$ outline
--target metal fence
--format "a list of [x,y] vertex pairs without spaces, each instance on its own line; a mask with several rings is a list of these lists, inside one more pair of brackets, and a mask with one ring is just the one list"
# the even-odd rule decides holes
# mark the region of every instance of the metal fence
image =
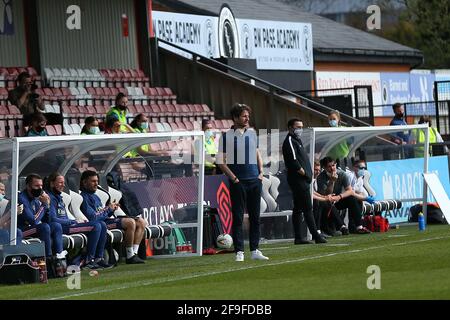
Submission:
[[373,100],[371,86],[354,86],[354,87],[330,89],[325,89],[306,91],[296,91],[295,93],[302,95],[319,102],[342,113],[374,125]]

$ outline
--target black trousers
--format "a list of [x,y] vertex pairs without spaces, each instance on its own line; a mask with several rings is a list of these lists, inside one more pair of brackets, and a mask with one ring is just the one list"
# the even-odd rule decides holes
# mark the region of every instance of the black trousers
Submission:
[[337,211],[338,210],[349,209],[349,219],[353,225],[354,224],[355,228],[361,225],[362,209],[362,203],[352,196],[350,196],[335,203],[333,208],[329,202],[320,202],[322,218],[326,218],[329,220],[331,219],[335,225],[336,229],[339,230],[344,224],[343,220]]
[[314,199],[313,202],[313,214],[315,222],[315,224],[318,230],[321,230],[321,220],[322,222],[321,215],[321,210],[320,203],[319,201]]
[[234,247],[235,252],[244,251],[243,226],[243,221],[245,209],[247,209],[250,225],[249,235],[250,249],[252,251],[258,249],[260,237],[260,210],[262,186],[262,181],[259,179],[254,179],[252,180],[242,180],[238,183],[230,182],[230,194],[232,206],[233,220],[232,228]]
[[287,180],[292,192],[294,205],[292,215],[293,226],[295,239],[301,240],[307,237],[301,234],[301,230],[302,212],[309,230],[315,240],[318,236],[317,229],[313,213],[313,206],[311,198],[310,188],[310,184],[300,178],[292,174],[287,176]]

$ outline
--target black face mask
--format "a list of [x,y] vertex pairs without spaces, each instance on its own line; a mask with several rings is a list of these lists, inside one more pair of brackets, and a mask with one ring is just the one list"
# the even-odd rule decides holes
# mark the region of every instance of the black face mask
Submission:
[[56,195],[60,195],[62,193],[58,191],[54,188],[52,188],[53,193]]
[[119,108],[119,109],[123,111],[127,109],[127,106],[120,105]]
[[36,129],[37,132],[41,132],[46,128],[44,127],[38,126]]
[[399,113],[398,112],[397,117],[402,118],[403,118],[404,114],[405,113]]
[[34,195],[32,196],[36,198],[40,196],[41,195],[43,190],[40,188],[38,189],[31,189],[31,194]]

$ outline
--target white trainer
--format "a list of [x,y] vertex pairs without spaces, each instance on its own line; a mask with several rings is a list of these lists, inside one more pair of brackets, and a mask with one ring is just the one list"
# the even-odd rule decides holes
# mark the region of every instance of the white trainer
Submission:
[[236,260],[236,262],[240,262],[244,261],[244,252],[242,251],[238,251],[236,254],[235,262]]
[[269,258],[263,255],[262,252],[257,249],[251,252],[251,259],[256,260],[269,260]]

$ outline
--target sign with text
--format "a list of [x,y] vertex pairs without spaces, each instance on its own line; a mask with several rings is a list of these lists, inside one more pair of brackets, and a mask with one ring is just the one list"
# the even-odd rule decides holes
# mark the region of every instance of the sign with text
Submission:
[[218,32],[217,26],[219,18],[206,16],[173,13],[157,11],[152,11],[153,31],[155,36],[159,38],[204,56],[216,58],[219,57],[218,44],[217,46]]
[[[373,105],[382,105],[381,90],[380,73],[372,72],[324,72],[320,71],[316,73],[316,86],[318,90],[346,88],[352,88],[355,86],[372,86]],[[317,93],[321,96],[326,96],[343,94],[343,92],[337,91],[327,91]],[[351,94],[353,103],[354,105],[354,93],[352,89],[348,94]],[[382,114],[376,114],[377,110],[374,110],[376,117]]]
[[258,69],[275,70],[313,70],[313,54],[312,31],[311,24],[303,23],[286,22],[255,20],[236,19],[241,43],[240,48],[241,52],[240,57],[250,59],[256,59]]
[[380,73],[380,78],[382,89],[381,95],[382,99],[382,104],[386,106],[383,107],[383,116],[393,116],[394,114],[391,106],[395,103],[404,103],[410,101],[410,77],[409,73],[399,73]]
[[[368,163],[368,169],[371,174],[370,184],[377,194],[377,200],[394,199],[404,201],[401,199],[417,199],[423,196],[423,175],[424,158],[414,158],[412,159],[371,162]],[[442,184],[446,190],[450,190],[448,163],[447,156],[429,157],[429,172],[435,173],[439,178]],[[391,223],[408,222],[409,208],[416,203],[406,202],[402,202],[402,208],[386,212],[386,216]],[[435,202],[430,192],[428,194],[428,202]]]
[[[155,36],[189,50],[207,57],[216,58],[223,56],[236,58],[255,59],[257,64],[257,69],[264,70],[313,70],[313,55],[312,26],[308,23],[303,23],[239,19],[235,19],[230,10],[226,10],[227,14],[220,17],[204,16],[153,11],[152,16]],[[165,47],[176,52],[174,48]]]

